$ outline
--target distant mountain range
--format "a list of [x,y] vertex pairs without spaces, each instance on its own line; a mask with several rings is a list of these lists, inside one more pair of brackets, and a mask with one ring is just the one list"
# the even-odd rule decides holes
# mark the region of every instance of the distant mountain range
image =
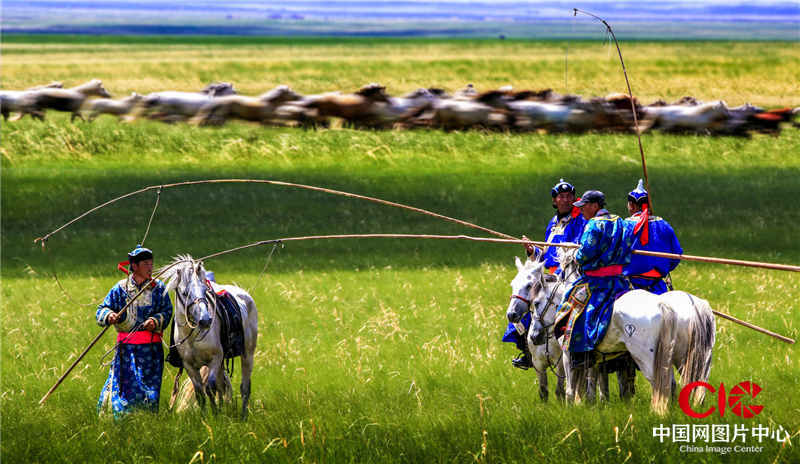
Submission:
[[597,36],[598,23],[584,15],[572,16],[574,6],[605,18],[617,30],[638,38],[686,39],[697,38],[742,38],[800,40],[800,1],[707,1],[703,2],[676,0],[662,1],[536,1],[467,2],[454,0],[439,2],[414,0],[396,1],[366,0],[330,1],[256,1],[240,0],[228,2],[201,0],[183,1],[123,0],[81,1],[4,0],[2,4],[2,28],[5,33],[167,34],[284,35],[422,36],[469,37],[494,36],[552,38]]

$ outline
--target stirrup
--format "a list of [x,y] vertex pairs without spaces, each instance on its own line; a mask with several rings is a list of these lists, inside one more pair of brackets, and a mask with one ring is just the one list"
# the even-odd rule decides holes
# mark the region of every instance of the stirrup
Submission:
[[521,352],[518,356],[511,360],[512,365],[517,368],[524,370],[528,370],[529,368],[533,367],[532,358],[531,354],[526,352]]

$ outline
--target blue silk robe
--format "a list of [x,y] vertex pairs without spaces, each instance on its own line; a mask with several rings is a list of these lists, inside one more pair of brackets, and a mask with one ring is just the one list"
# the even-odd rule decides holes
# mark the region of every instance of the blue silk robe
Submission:
[[[158,409],[164,362],[163,348],[161,342],[132,344],[121,341],[111,364],[108,377],[102,389],[98,403],[98,413],[111,409],[116,419],[137,408],[149,410],[156,413]],[[152,317],[156,322],[155,332],[162,332],[172,316],[172,305],[164,284],[160,281],[155,281],[121,314],[120,321],[114,326],[118,332],[129,332],[135,330],[142,330],[139,325]],[[130,276],[119,281],[109,292],[97,309],[96,318],[98,325],[107,326],[106,318],[112,311],[119,312],[141,289]]]
[[[652,293],[659,294],[665,293],[668,289],[663,279],[676,268],[680,261],[676,259],[654,257],[634,254],[624,273],[629,279],[634,288],[647,290]],[[648,223],[648,245],[642,245],[641,230],[634,243],[634,250],[642,250],[678,254],[682,254],[683,250],[673,229],[668,222],[657,216],[650,216]],[[635,225],[639,220],[641,213],[637,213],[625,220]]]
[[[602,277],[583,275],[570,285],[556,314],[556,328],[565,323],[565,349],[577,352],[591,351],[606,333],[612,314],[614,301],[617,297],[632,288],[619,269],[620,274]],[[580,247],[575,256],[583,273],[613,266],[625,266],[630,263],[631,255],[634,239],[634,224],[604,210],[600,210],[595,217],[588,221],[580,240]]]

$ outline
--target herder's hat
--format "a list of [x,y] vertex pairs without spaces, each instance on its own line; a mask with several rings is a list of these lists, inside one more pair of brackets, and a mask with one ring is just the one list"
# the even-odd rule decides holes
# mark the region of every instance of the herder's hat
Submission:
[[135,249],[128,253],[129,263],[138,263],[141,261],[148,259],[153,259],[153,253],[150,249],[142,247],[141,245],[137,245]]
[[554,199],[559,193],[566,192],[570,192],[574,195],[576,192],[575,187],[571,184],[565,181],[562,177],[559,182],[551,189],[551,195]]
[[581,196],[579,200],[573,203],[573,206],[577,207],[581,207],[588,203],[597,203],[601,207],[605,205],[605,198],[604,194],[600,191],[596,190],[588,190]]
[[639,204],[649,201],[649,196],[647,191],[644,187],[642,179],[639,179],[638,185],[635,189],[628,193],[627,200]]

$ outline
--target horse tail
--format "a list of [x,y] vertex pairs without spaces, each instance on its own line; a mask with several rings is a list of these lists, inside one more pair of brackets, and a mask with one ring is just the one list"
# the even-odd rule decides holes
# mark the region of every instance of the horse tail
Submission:
[[670,399],[673,379],[672,360],[675,342],[676,326],[676,316],[672,307],[664,302],[659,302],[658,306],[661,313],[661,323],[656,343],[653,367],[653,378],[652,383],[653,389],[652,402],[651,406],[656,413],[662,415],[666,413],[668,403]]
[[[712,350],[715,343],[715,320],[710,306],[706,300],[689,296],[696,314],[690,319],[688,329],[688,344],[686,360],[681,369],[681,386],[696,381],[707,381],[709,376],[712,362]],[[692,394],[694,404],[699,404],[704,400],[705,388],[696,388]]]

